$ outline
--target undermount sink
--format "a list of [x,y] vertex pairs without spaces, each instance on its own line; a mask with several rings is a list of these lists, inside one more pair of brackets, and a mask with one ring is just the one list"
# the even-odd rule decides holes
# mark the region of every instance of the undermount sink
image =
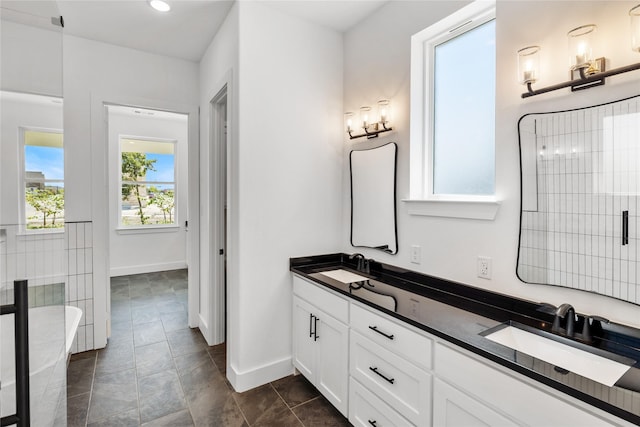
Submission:
[[561,338],[548,333],[513,322],[509,322],[490,329],[481,334],[487,339],[546,362],[592,380],[611,387],[635,364],[634,360],[598,349],[581,350],[578,343],[563,343]]
[[321,274],[345,284],[360,282],[369,280],[368,277],[361,276],[350,271],[342,269],[337,269],[328,271],[321,272]]

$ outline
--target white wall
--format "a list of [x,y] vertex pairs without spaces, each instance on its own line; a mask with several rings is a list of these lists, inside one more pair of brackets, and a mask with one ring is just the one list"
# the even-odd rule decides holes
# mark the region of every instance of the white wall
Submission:
[[8,21],[3,19],[0,28],[0,49],[2,53],[2,60],[0,64],[0,87],[5,90],[45,95],[62,96],[62,49],[63,45],[61,27],[51,26],[50,30]]
[[[216,232],[214,213],[218,207],[219,189],[217,182],[217,170],[211,166],[218,162],[220,154],[211,142],[211,101],[226,85],[228,100],[228,123],[229,155],[232,165],[229,169],[231,175],[229,180],[234,190],[229,191],[230,205],[229,225],[230,241],[237,239],[237,221],[233,213],[237,211],[237,187],[238,107],[237,91],[236,87],[238,80],[238,5],[236,1],[232,7],[223,24],[205,53],[200,63],[200,174],[200,183],[201,207],[200,211],[201,227],[200,254],[200,296],[199,319],[200,329],[210,345],[224,341],[224,327],[214,329],[213,316],[219,315],[214,308],[224,304],[220,300],[225,298],[223,290],[219,292],[213,288],[218,272],[215,265],[219,248],[214,246],[214,236]],[[232,243],[226,251],[233,266],[238,264],[232,262],[238,258]],[[236,332],[229,329],[228,341],[232,342]]]
[[260,2],[239,2],[239,38],[237,168],[231,175],[237,174],[237,202],[230,214],[237,230],[230,253],[229,289],[228,304],[230,327],[228,376],[235,389],[242,391],[292,373],[291,352],[291,277],[288,269],[290,257],[304,254],[333,252],[339,246],[341,231],[342,143],[340,133],[342,118],[342,34],[281,13]]
[[[188,133],[186,116],[164,117],[135,116],[109,109],[109,162],[112,167],[109,171],[110,223],[109,231],[110,241],[110,276],[136,274],[182,268],[186,268],[186,236],[184,223],[187,218],[188,184]],[[137,230],[118,230],[120,189],[119,184],[119,146],[120,136],[131,136],[172,140],[176,141],[176,216],[176,226],[170,228]]]
[[[570,301],[580,313],[598,314],[619,322],[640,326],[639,306],[592,294],[555,287],[523,284],[515,275],[519,227],[520,186],[517,120],[522,114],[587,106],[640,94],[640,81],[637,72],[608,79],[606,86],[591,89],[578,93],[571,93],[567,89],[523,100],[519,97],[525,88],[516,82],[516,50],[536,43],[542,46],[541,71],[543,76],[534,88],[558,83],[568,79],[568,68],[566,32],[572,28],[591,22],[598,24],[601,41],[595,50],[599,52],[605,47],[610,69],[640,60],[629,48],[628,11],[635,3],[630,1],[562,2],[508,1],[499,1],[497,7],[496,189],[497,196],[502,202],[495,220],[489,221],[415,216],[409,215],[406,203],[400,202],[398,209],[399,252],[396,257],[373,250],[361,250],[368,256],[380,261],[455,281],[533,300],[558,304]],[[396,2],[388,3],[345,35],[345,111],[389,97],[394,103],[394,132],[373,144],[391,140],[398,142],[398,199],[409,197],[409,151],[410,37],[460,7],[467,2]],[[354,252],[348,241],[349,219],[349,182],[346,178],[343,184],[343,251]],[[492,280],[476,278],[476,259],[479,254],[493,258]],[[413,245],[422,246],[422,261],[420,265],[409,263],[409,248]],[[370,147],[372,142],[349,142],[342,157],[346,158],[350,149]],[[380,55],[369,54],[373,44]],[[348,175],[348,162],[342,172]]]

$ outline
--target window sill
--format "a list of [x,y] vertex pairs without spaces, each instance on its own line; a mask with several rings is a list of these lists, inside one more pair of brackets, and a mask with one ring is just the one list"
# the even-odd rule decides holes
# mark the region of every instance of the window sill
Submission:
[[145,234],[162,233],[174,233],[180,231],[180,227],[176,225],[174,226],[158,226],[138,227],[116,228],[116,233],[120,235]]
[[27,230],[29,231],[24,230],[17,232],[16,235],[21,238],[27,238],[30,236],[36,237],[39,239],[48,239],[46,238],[53,239],[60,238],[64,237],[65,232],[65,228],[58,228],[56,229],[48,229],[50,230],[41,229]]
[[445,217],[450,218],[471,219],[494,221],[501,202],[494,200],[454,200],[404,199],[401,201],[407,204],[409,215],[422,216]]

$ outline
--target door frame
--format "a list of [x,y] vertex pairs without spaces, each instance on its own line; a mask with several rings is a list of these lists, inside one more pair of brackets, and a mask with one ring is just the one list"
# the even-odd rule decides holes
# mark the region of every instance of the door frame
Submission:
[[[209,97],[209,158],[207,159],[209,171],[209,186],[211,193],[209,200],[210,223],[209,236],[210,240],[209,251],[209,257],[216,260],[210,263],[213,267],[209,269],[209,286],[208,299],[209,325],[207,341],[210,345],[224,342],[226,338],[227,311],[225,286],[227,267],[224,259],[228,257],[228,213],[229,199],[228,195],[229,181],[228,173],[229,167],[229,157],[228,152],[230,139],[229,118],[229,84],[224,82],[214,96]],[[225,206],[227,206],[227,220],[225,220]],[[223,254],[218,253],[222,250]]]
[[[188,163],[189,167],[188,182],[189,189],[188,204],[188,226],[186,256],[188,268],[188,322],[190,327],[198,327],[200,263],[200,220],[199,209],[200,205],[199,158],[199,106],[189,105],[166,101],[141,98],[124,95],[108,95],[92,92],[91,97],[91,153],[92,183],[91,212],[93,227],[94,342],[94,349],[106,347],[107,338],[110,334],[110,286],[109,233],[109,203],[108,124],[106,105],[119,105],[165,111],[188,115]],[[95,195],[105,195],[100,198]]]

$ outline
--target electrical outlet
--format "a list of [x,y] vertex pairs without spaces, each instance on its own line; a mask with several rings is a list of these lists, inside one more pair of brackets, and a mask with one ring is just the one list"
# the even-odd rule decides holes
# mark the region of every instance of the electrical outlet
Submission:
[[410,313],[409,313],[411,318],[418,320],[420,319],[420,302],[415,299],[411,298],[409,299],[410,307]]
[[410,259],[411,263],[418,264],[422,263],[421,262],[421,247],[417,245],[413,245],[412,247],[411,245]]
[[491,263],[492,259],[490,257],[478,256],[477,261],[477,277],[485,279],[491,279],[492,267]]

